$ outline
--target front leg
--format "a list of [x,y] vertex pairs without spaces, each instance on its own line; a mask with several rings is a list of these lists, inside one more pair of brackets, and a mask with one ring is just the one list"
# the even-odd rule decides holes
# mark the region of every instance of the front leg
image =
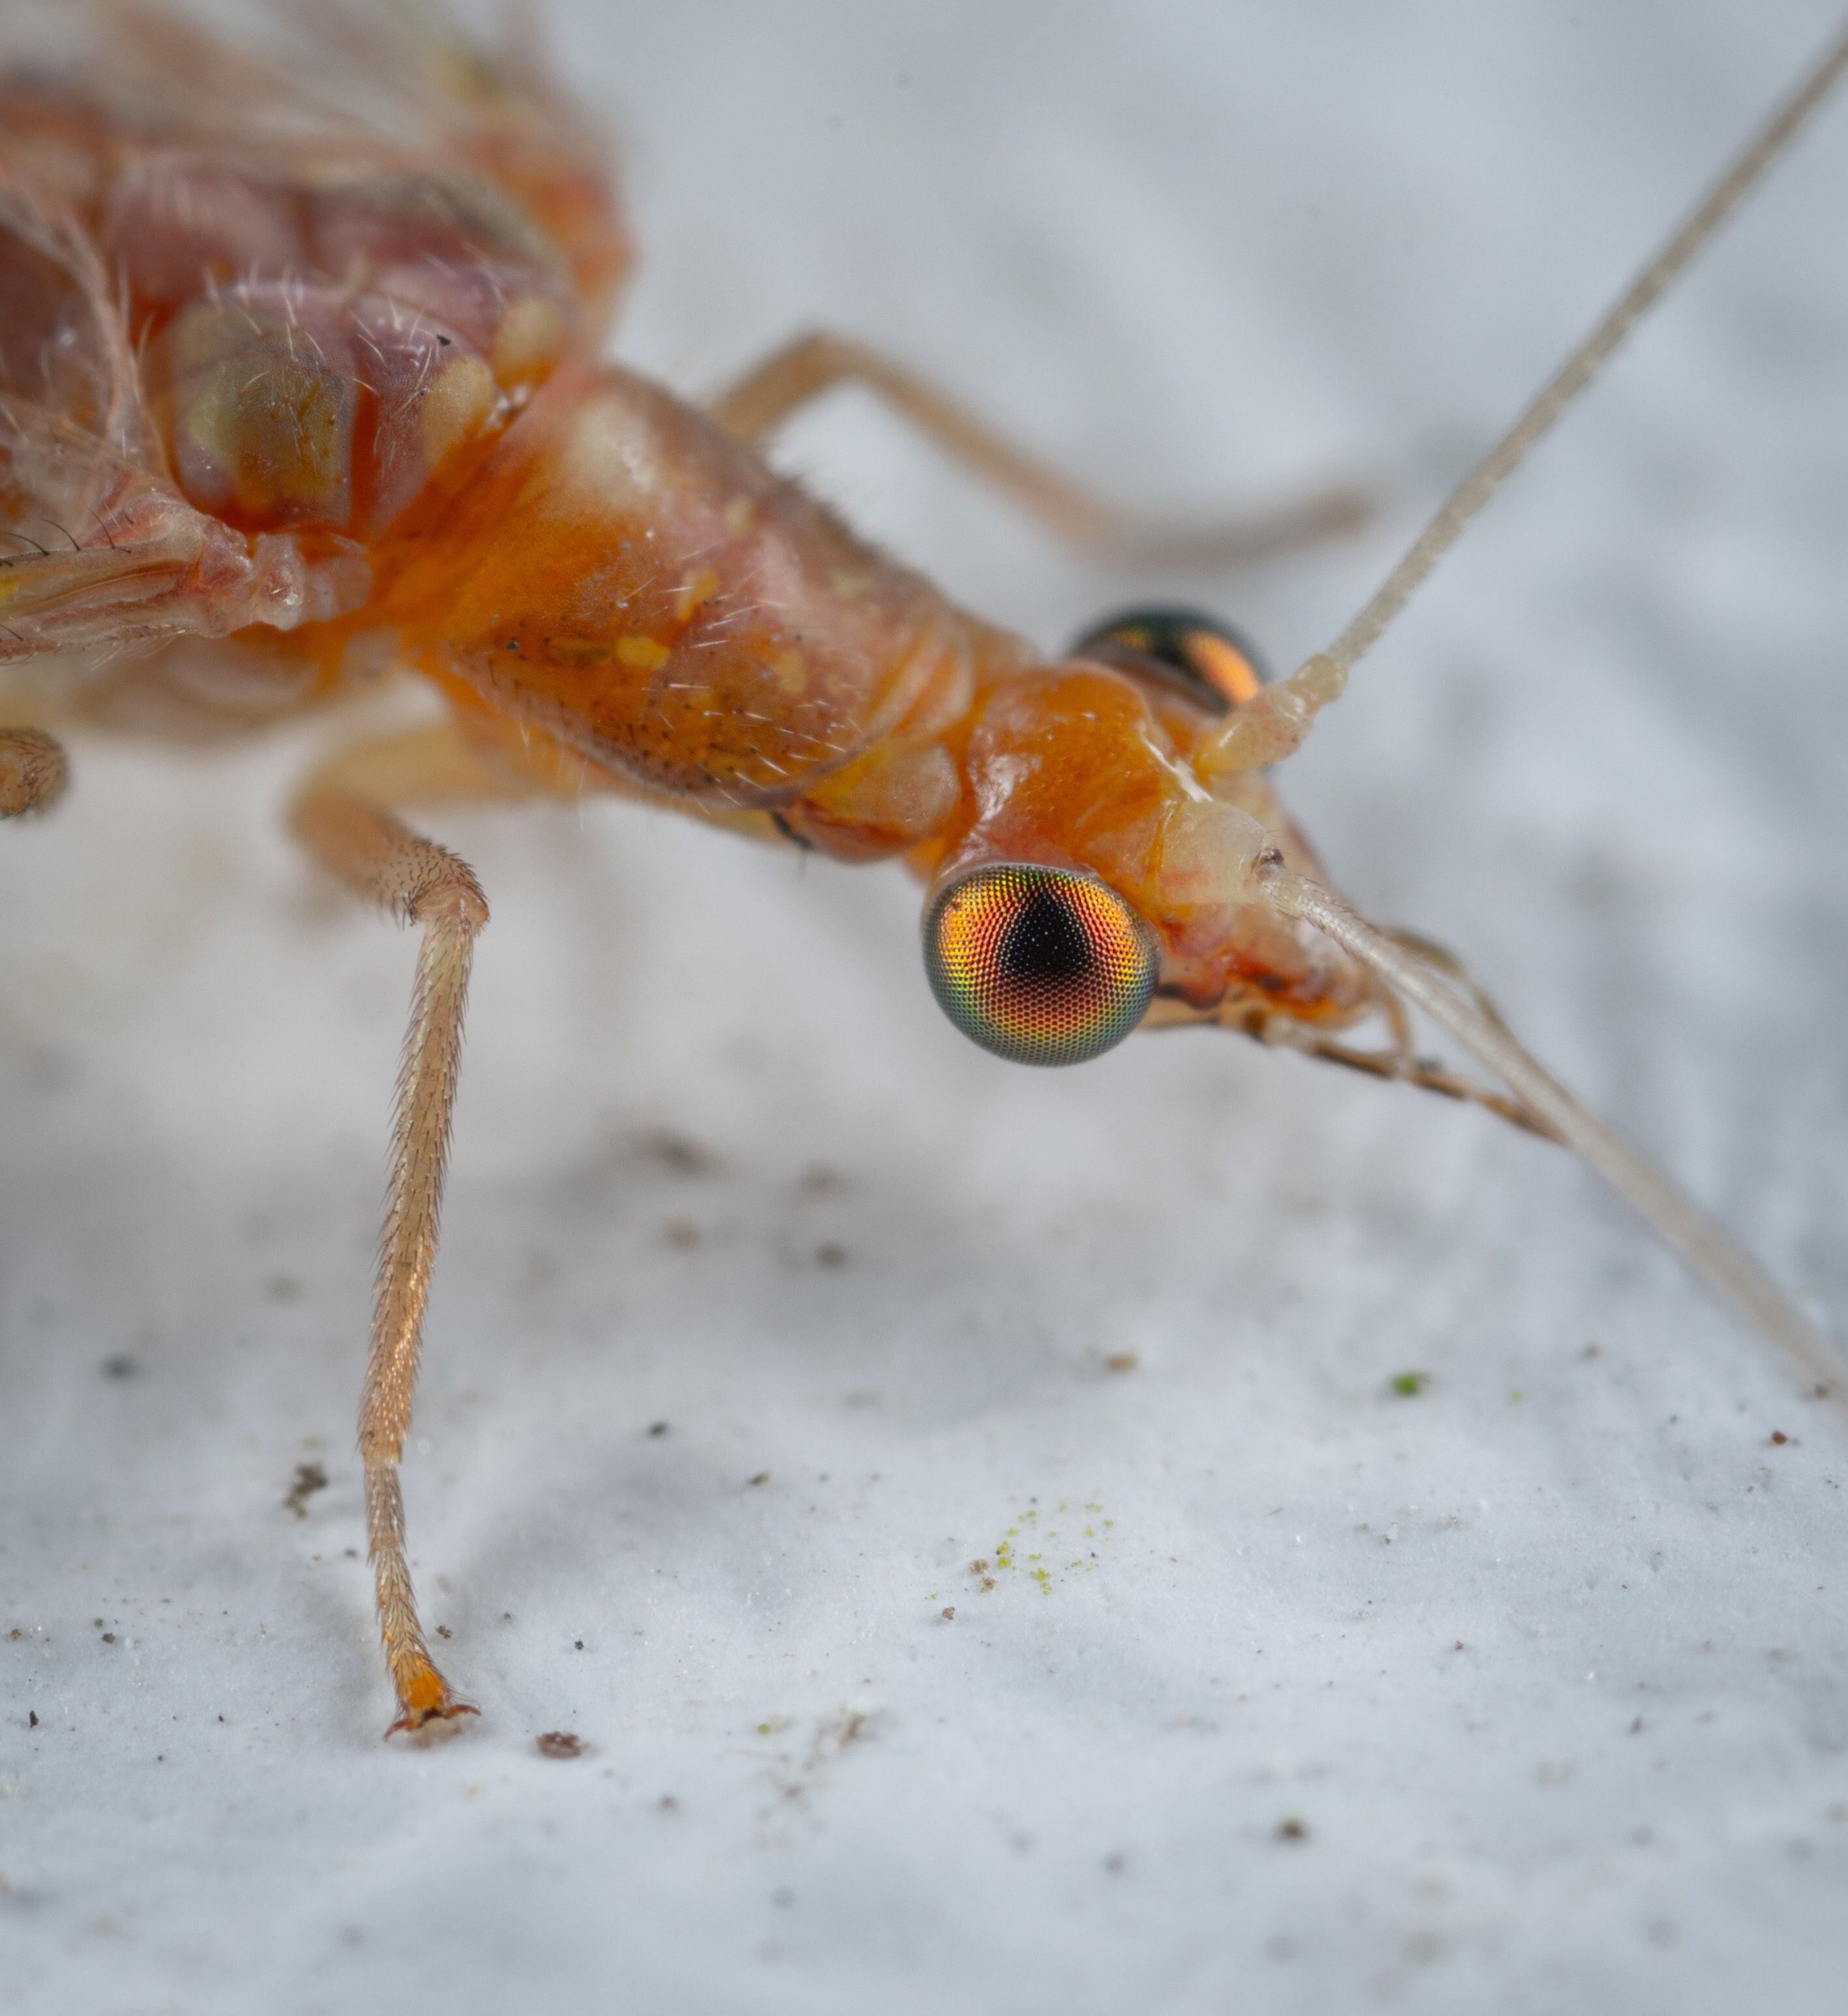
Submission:
[[359,1420],[359,1446],[364,1465],[369,1544],[385,1654],[401,1709],[388,1733],[434,1727],[476,1711],[455,1695],[433,1661],[419,1619],[405,1549],[405,1523],[398,1467],[410,1420],[421,1348],[422,1321],[435,1253],[473,940],[489,916],[483,891],[468,865],[339,781],[337,766],[311,783],[295,805],[290,824],[315,857],[356,892],[422,928],[413,1004],[398,1083],[369,1355]]

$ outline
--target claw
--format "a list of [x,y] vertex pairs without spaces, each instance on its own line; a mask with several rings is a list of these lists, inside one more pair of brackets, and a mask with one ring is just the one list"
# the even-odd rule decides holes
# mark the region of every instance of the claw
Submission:
[[480,1711],[472,1705],[458,1700],[449,1701],[441,1706],[422,1709],[408,1709],[385,1731],[385,1741],[401,1733],[407,1734],[413,1743],[422,1748],[459,1733],[459,1719],[466,1716],[478,1718]]
[[386,1741],[402,1732],[415,1742],[425,1744],[458,1733],[456,1725],[460,1717],[480,1715],[477,1708],[454,1695],[434,1666],[422,1660],[399,1690],[401,1714],[385,1732]]

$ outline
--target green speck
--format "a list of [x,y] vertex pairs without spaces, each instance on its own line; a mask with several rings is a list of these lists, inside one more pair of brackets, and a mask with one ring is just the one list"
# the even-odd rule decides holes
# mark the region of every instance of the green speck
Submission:
[[1392,1377],[1389,1383],[1391,1391],[1401,1397],[1415,1397],[1426,1389],[1431,1384],[1431,1376],[1428,1372],[1414,1370],[1403,1372]]

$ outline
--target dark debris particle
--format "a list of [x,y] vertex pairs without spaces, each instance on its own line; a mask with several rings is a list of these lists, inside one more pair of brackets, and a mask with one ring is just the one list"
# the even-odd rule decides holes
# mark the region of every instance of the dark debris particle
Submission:
[[747,1484],[752,1487],[760,1487],[768,1484],[771,1480],[771,1473],[767,1470],[754,1474],[747,1480]]
[[126,1354],[116,1354],[102,1361],[101,1369],[106,1377],[117,1380],[126,1380],[136,1375],[140,1369],[139,1362],[131,1355]]
[[845,1267],[849,1258],[846,1247],[836,1242],[825,1242],[815,1248],[814,1259],[817,1265],[824,1269],[832,1270]]
[[29,1711],[28,1728],[36,1728],[38,1725],[39,1719],[35,1711]]
[[1768,1439],[1773,1445],[1781,1446],[1787,1445],[1791,1439],[1787,1434],[1781,1431],[1774,1431]]
[[1309,1830],[1305,1822],[1298,1816],[1289,1816],[1279,1821],[1275,1829],[1276,1837],[1281,1840],[1294,1842],[1305,1841],[1309,1837]]
[[118,1642],[117,1634],[111,1632],[104,1632],[100,1642],[106,1644],[113,1645]]
[[439,1624],[435,1627],[436,1635],[446,1640],[452,1640],[453,1634],[450,1628],[444,1625]]
[[573,1640],[574,1649],[581,1651],[584,1650],[584,1642],[581,1638]]
[[947,1622],[954,1622],[957,1611],[953,1605],[943,1607],[940,1613],[941,1618]]
[[586,1746],[577,1734],[566,1731],[555,1730],[539,1734],[535,1740],[535,1748],[541,1756],[557,1760],[568,1760],[579,1758],[585,1754]]
[[670,1431],[670,1424],[664,1420],[652,1423],[646,1430],[648,1437],[658,1438],[667,1435]]
[[314,1494],[326,1488],[330,1481],[324,1468],[318,1463],[308,1462],[297,1465],[293,1482],[282,1503],[300,1520],[307,1517],[307,1499]]
[[674,1795],[669,1794],[661,1795],[657,1803],[662,1811],[672,1812],[678,1809],[679,1802]]
[[1109,1354],[1102,1361],[1105,1370],[1115,1374],[1126,1374],[1137,1370],[1140,1365],[1139,1355],[1132,1350]]
[[1431,1384],[1431,1375],[1426,1371],[1411,1370],[1394,1375],[1389,1382],[1390,1390],[1399,1397],[1415,1397],[1426,1390]]
[[719,1166],[718,1157],[692,1139],[670,1129],[658,1129],[643,1134],[636,1143],[641,1155],[673,1175],[689,1179],[706,1176],[716,1172]]

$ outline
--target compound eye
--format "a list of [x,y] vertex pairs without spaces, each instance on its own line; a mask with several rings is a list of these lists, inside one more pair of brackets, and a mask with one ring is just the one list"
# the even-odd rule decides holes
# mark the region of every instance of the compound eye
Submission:
[[1034,865],[1003,863],[978,867],[945,886],[927,910],[924,927],[924,956],[933,991],[951,1020],[980,1046],[1010,1060],[1048,1067],[1086,1061],[1111,1047],[1137,1028],[1151,999],[1158,971],[1158,948],[1152,929],[1110,887],[1086,873]]
[[1239,632],[1217,618],[1190,609],[1165,607],[1126,611],[1093,626],[1073,643],[1073,655],[1098,657],[1108,663],[1126,657],[1159,670],[1172,682],[1221,714],[1256,695],[1270,677],[1262,659]]

